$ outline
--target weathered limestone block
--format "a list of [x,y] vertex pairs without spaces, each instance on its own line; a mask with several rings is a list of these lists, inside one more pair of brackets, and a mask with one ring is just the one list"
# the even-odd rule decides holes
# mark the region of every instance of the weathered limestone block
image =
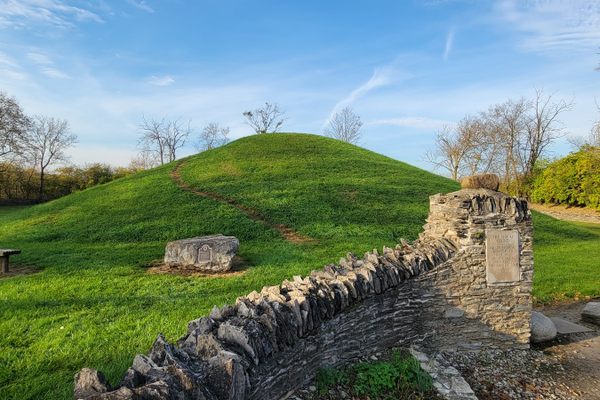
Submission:
[[86,398],[89,396],[100,394],[109,391],[109,387],[103,374],[93,369],[88,368],[84,368],[75,375],[74,394],[75,399],[81,399]]
[[204,271],[221,272],[230,270],[232,266],[234,258],[239,248],[239,243],[238,239],[232,236],[216,235],[177,240],[168,243],[166,247],[164,262],[167,264],[175,264],[185,266],[193,266],[200,271]]
[[593,323],[600,326],[600,302],[591,302],[586,305],[582,311],[582,320],[588,322]]

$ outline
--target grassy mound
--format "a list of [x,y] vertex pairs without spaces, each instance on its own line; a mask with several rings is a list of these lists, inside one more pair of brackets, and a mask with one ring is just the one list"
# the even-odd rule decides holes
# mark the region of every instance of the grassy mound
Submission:
[[[13,259],[17,263],[42,269],[39,273],[0,280],[0,395],[1,399],[72,398],[72,375],[84,366],[102,369],[114,384],[129,365],[134,354],[146,351],[160,331],[173,341],[185,332],[186,322],[207,313],[213,305],[231,302],[238,296],[295,275],[303,275],[352,251],[359,253],[384,245],[393,246],[401,236],[412,241],[418,235],[428,213],[428,195],[458,189],[457,183],[361,148],[319,136],[299,134],[251,136],[189,158],[177,169],[183,182],[196,190],[216,193],[257,212],[270,224],[283,224],[314,241],[292,244],[267,225],[257,222],[236,207],[182,190],[171,177],[175,163],[102,185],[38,206],[0,212],[0,247],[22,248],[23,254]],[[186,277],[146,274],[146,266],[163,255],[165,241],[215,233],[237,236],[241,242],[240,254],[248,267],[243,273],[225,277]],[[600,254],[600,232],[536,216],[536,235],[541,235],[540,248],[536,247],[536,283],[548,286],[541,293],[546,300],[570,290],[556,273],[565,270],[565,262],[557,263],[557,251],[573,251],[581,239],[588,243],[586,259],[576,260],[585,264],[584,276],[593,271],[590,254]],[[585,292],[599,294],[600,283],[596,272]],[[566,236],[574,239],[563,247],[555,247],[555,241]]]
[[[70,398],[72,374],[85,365],[104,370],[113,382],[119,378],[136,352],[145,352],[160,331],[172,340],[184,333],[186,322],[208,312],[213,305],[234,301],[237,296],[335,261],[349,251],[361,252],[384,245],[393,245],[400,236],[412,239],[416,237],[427,214],[427,196],[435,192],[455,190],[456,185],[448,180],[360,148],[318,136],[285,134],[247,137],[221,148],[188,158],[181,168],[182,179],[191,186],[224,194],[257,210],[270,222],[286,225],[316,240],[309,243],[295,244],[287,242],[274,230],[253,220],[234,207],[181,190],[169,176],[175,165],[169,165],[86,190],[49,203],[0,215],[0,242],[3,247],[17,247],[24,251],[14,262],[41,267],[39,274],[0,280],[0,333],[0,398]],[[229,277],[193,278],[147,274],[143,267],[163,255],[165,241],[213,233],[236,235],[242,243],[240,254],[249,266],[244,274]]]

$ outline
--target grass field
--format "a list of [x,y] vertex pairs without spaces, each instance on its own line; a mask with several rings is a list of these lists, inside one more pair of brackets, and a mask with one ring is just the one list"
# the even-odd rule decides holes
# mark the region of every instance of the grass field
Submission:
[[[104,371],[113,384],[120,378],[136,353],[146,352],[159,331],[172,341],[184,333],[187,321],[207,313],[213,305],[234,301],[237,296],[298,274],[303,275],[352,251],[358,253],[396,243],[401,236],[412,241],[419,233],[427,215],[429,194],[457,190],[457,183],[391,159],[339,141],[311,135],[281,134],[246,137],[221,148],[186,159],[180,169],[182,180],[192,187],[221,194],[254,209],[272,223],[284,224],[315,241],[291,244],[273,230],[255,221],[234,207],[181,190],[169,176],[175,165],[167,165],[37,206],[0,213],[0,246],[21,248],[24,252],[13,261],[42,269],[37,274],[0,280],[0,399],[72,398],[72,375],[85,365]],[[593,227],[572,225],[536,214],[536,258],[535,295],[544,301],[576,293],[600,295],[598,260],[600,252],[600,232]],[[144,267],[163,256],[165,241],[214,233],[236,235],[242,243],[240,253],[248,265],[245,273],[227,277],[183,277],[147,274]]]
[[0,217],[14,213],[17,211],[25,209],[29,207],[30,206],[0,206]]
[[539,213],[534,213],[534,250],[535,266],[533,292],[537,301],[544,302],[592,296],[600,296],[600,224],[569,222],[561,221]]

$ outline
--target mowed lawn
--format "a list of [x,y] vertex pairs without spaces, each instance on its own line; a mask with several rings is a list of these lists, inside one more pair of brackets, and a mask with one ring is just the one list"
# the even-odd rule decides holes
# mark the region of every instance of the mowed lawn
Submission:
[[536,300],[540,302],[558,301],[568,299],[580,299],[600,296],[600,224],[561,221],[534,211],[534,281],[533,290]]
[[[274,230],[254,221],[233,207],[183,191],[171,179],[172,164],[83,191],[49,203],[0,213],[0,247],[15,247],[24,250],[13,262],[41,269],[35,274],[0,280],[0,399],[72,399],[72,375],[84,366],[100,369],[116,384],[136,353],[145,353],[160,331],[173,341],[185,332],[187,321],[208,313],[212,306],[234,301],[239,296],[296,275],[303,275],[352,251],[359,253],[385,245],[392,246],[402,237],[415,240],[428,214],[428,195],[456,190],[456,183],[400,162],[354,146],[318,136],[298,134],[256,135],[184,160],[180,176],[190,187],[219,193],[255,209],[270,222],[286,225],[315,241],[297,244],[286,242]],[[562,223],[536,213],[536,257],[535,296],[544,301],[576,294],[600,295],[599,269],[600,234],[596,228]],[[247,264],[244,273],[225,277],[183,277],[147,274],[146,267],[154,260],[160,259],[168,240],[217,233],[237,236],[241,242],[240,254]],[[580,271],[583,284],[578,285],[573,270]]]

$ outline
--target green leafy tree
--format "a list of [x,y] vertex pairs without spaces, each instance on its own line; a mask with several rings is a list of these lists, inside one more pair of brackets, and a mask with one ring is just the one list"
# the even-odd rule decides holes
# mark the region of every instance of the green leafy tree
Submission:
[[586,206],[600,210],[600,147],[586,146],[582,149],[552,163],[536,178],[533,185],[532,198],[535,202],[562,204],[573,206]]

